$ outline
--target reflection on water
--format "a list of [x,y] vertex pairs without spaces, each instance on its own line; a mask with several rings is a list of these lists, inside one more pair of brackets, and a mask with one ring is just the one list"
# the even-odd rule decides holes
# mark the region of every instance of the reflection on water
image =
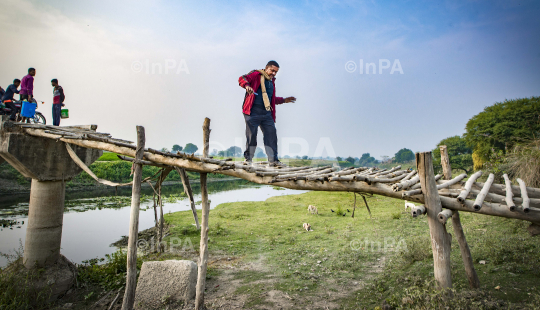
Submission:
[[[64,217],[62,243],[62,253],[71,260],[78,263],[90,258],[101,257],[115,251],[109,245],[128,233],[129,221],[131,188],[118,188],[118,199],[101,199],[106,201],[115,200],[121,201],[115,208],[108,208],[106,202],[102,206],[84,207],[93,204],[88,202],[99,198],[115,196],[115,188],[112,189],[82,192],[66,193],[66,210]],[[297,194],[305,192],[296,190],[277,190],[270,186],[263,186],[241,180],[214,182],[208,184],[211,209],[222,203],[241,201],[263,201],[270,197],[284,195]],[[0,226],[0,252],[5,253],[19,248],[19,239],[24,244],[26,230],[27,216],[23,214],[16,215],[12,214],[8,216],[0,216],[0,220],[18,221],[17,226],[5,227]],[[4,197],[0,203],[0,212],[27,209],[28,197],[20,195],[12,198]],[[143,230],[154,226],[154,217],[151,199],[147,199],[146,203],[142,202],[138,229]],[[164,213],[190,210],[189,201],[185,199],[179,200],[172,202],[164,199]],[[163,186],[162,193],[166,196],[179,196],[183,191],[182,185]],[[192,184],[196,202],[201,200],[199,184]],[[142,190],[143,194],[151,197],[152,189],[148,187]],[[0,266],[5,266],[6,260],[3,256],[0,260]],[[200,210],[200,205],[196,206]]]

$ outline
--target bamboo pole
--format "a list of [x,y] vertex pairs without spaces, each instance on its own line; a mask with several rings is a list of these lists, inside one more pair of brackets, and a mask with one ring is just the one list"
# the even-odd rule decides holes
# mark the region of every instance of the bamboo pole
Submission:
[[503,177],[505,182],[506,190],[506,203],[510,211],[515,211],[516,207],[513,201],[513,198],[512,185],[507,174],[504,174]]
[[451,239],[449,235],[446,231],[445,226],[438,221],[438,215],[442,210],[441,201],[437,191],[433,168],[431,152],[424,152],[420,153],[416,153],[416,158],[417,170],[420,178],[421,186],[424,197],[430,231],[431,240],[434,262],[434,276],[441,289],[452,288],[452,283],[450,265]]
[[526,214],[527,213],[530,211],[530,198],[529,198],[527,193],[526,184],[519,178],[517,178],[517,181],[521,189],[522,205],[523,210]]
[[438,214],[438,219],[440,223],[444,225],[446,224],[448,219],[452,217],[453,213],[453,211],[449,209],[445,209]]
[[412,217],[417,217],[419,215],[425,214],[426,210],[423,204],[418,206],[414,206],[416,207],[411,208]]
[[[202,207],[202,223],[200,247],[200,255],[198,267],[198,276],[196,290],[195,310],[204,310],[204,294],[207,268],[208,254],[208,242],[209,220],[209,207],[207,185],[207,173],[201,173],[200,176],[201,189]],[[203,158],[209,157],[208,156],[210,129],[210,119],[206,117],[203,126]]]
[[127,262],[126,288],[123,299],[122,310],[132,310],[134,303],[136,286],[137,270],[137,244],[139,220],[140,197],[142,173],[142,164],[136,162],[143,159],[145,143],[145,131],[143,126],[137,126],[137,146],[135,156],[136,161],[133,164],[133,175],[132,196],[130,218],[130,225],[128,241]]
[[488,178],[484,184],[482,189],[478,195],[477,196],[475,201],[473,205],[475,211],[480,211],[482,207],[483,202],[490,189],[492,182],[493,184],[494,178],[494,174],[489,174]]
[[475,181],[482,175],[482,171],[479,171],[475,173],[467,180],[463,190],[462,190],[457,198],[457,200],[461,203],[463,203],[466,199],[470,192]]
[[175,167],[181,178],[184,190],[190,202],[190,206],[193,214],[197,230],[199,230],[200,226],[194,200],[194,198],[191,186],[187,175],[185,169],[179,168],[180,167]]

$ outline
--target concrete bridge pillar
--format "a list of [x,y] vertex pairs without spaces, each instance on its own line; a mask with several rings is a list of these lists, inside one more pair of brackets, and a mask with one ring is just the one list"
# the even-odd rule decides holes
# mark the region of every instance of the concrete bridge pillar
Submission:
[[[72,160],[67,151],[64,142],[60,142],[50,139],[31,136],[24,133],[25,129],[10,122],[2,122],[0,128],[0,156],[24,176],[32,179],[27,230],[24,252],[23,262],[26,268],[45,267],[55,264],[60,257],[65,191],[65,182],[71,179],[82,171]],[[88,166],[102,155],[102,150],[89,149],[73,145],[71,147],[82,161]],[[91,127],[94,131],[97,126]]]
[[35,267],[42,267],[54,264],[59,259],[61,243],[65,193],[65,182],[61,181],[40,181],[34,178],[32,181],[29,206],[28,223],[26,235],[23,263],[28,269]]

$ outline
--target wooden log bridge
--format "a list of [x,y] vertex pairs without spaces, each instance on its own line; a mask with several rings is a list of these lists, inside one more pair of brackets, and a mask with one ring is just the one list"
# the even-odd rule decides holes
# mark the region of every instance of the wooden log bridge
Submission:
[[[494,176],[490,175],[485,183],[476,182],[483,172],[479,171],[466,180],[465,174],[452,178],[446,150],[441,147],[445,179],[440,175],[433,175],[432,157],[431,152],[417,153],[417,170],[405,170],[398,166],[388,170],[370,167],[344,168],[327,166],[315,167],[269,167],[267,162],[251,163],[238,162],[231,159],[221,160],[208,157],[208,148],[210,132],[210,120],[206,119],[204,125],[204,148],[203,157],[180,152],[168,153],[144,147],[144,128],[137,127],[138,143],[115,138],[109,134],[96,132],[96,125],[60,127],[36,124],[24,124],[3,122],[0,131],[0,147],[10,134],[36,137],[64,144],[72,160],[84,171],[90,171],[72,148],[84,148],[117,153],[119,158],[133,163],[134,181],[126,184],[118,184],[100,179],[91,174],[98,182],[113,186],[133,185],[132,206],[128,253],[128,273],[123,309],[132,309],[134,294],[136,246],[140,184],[149,180],[141,180],[140,167],[147,165],[160,167],[168,173],[174,169],[180,173],[186,191],[190,197],[195,223],[199,226],[191,191],[185,171],[201,173],[201,187],[203,191],[203,208],[201,228],[201,256],[199,260],[199,273],[197,286],[196,309],[204,309],[204,283],[206,271],[209,205],[206,190],[206,173],[217,173],[239,178],[259,184],[265,184],[292,189],[320,191],[336,191],[373,194],[422,203],[411,210],[413,217],[423,214],[428,216],[434,256],[435,277],[441,288],[451,288],[449,255],[451,239],[446,230],[446,223],[451,217],[461,251],[471,287],[478,287],[479,283],[461,225],[458,211],[469,212],[528,221],[531,225],[529,231],[536,231],[540,225],[540,189],[528,187],[521,179],[517,179],[517,185],[512,184],[510,179],[505,175],[505,184],[493,184]],[[13,165],[18,163],[10,154],[0,152],[1,156]]]
[[[339,191],[375,194],[400,199],[424,203],[424,196],[420,187],[420,178],[413,176],[417,171],[400,170],[400,165],[390,170],[364,167],[339,169],[335,167],[288,167],[280,168],[268,167],[264,164],[247,164],[243,162],[206,158],[180,152],[174,153],[166,153],[146,147],[140,164],[184,169],[188,171],[203,173],[217,173],[239,178],[259,184],[267,184],[292,189],[322,191]],[[495,184],[488,179],[487,183],[473,182],[466,184],[463,174],[451,180],[438,180],[437,190],[440,196],[442,207],[448,209],[524,220],[540,226],[540,189],[523,185]],[[101,133],[82,127],[59,127],[35,124],[16,124],[8,130],[21,132],[28,135],[50,139],[72,145],[112,152],[133,158],[136,154],[136,145],[129,141],[112,138],[109,134]],[[514,201],[514,205],[507,205],[510,200]],[[452,185],[445,185],[448,181]]]

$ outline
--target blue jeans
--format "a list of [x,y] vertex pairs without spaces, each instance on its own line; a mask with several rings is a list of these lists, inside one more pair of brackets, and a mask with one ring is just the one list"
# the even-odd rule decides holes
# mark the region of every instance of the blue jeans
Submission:
[[60,125],[61,115],[62,104],[53,104],[52,112],[53,116],[53,124],[54,126],[58,126]]
[[260,127],[263,134],[263,139],[266,153],[270,162],[278,161],[277,142],[277,136],[275,124],[270,112],[262,115],[244,115],[246,126],[246,135],[247,141],[244,156],[246,160],[252,160],[257,146],[257,138],[258,128]]

